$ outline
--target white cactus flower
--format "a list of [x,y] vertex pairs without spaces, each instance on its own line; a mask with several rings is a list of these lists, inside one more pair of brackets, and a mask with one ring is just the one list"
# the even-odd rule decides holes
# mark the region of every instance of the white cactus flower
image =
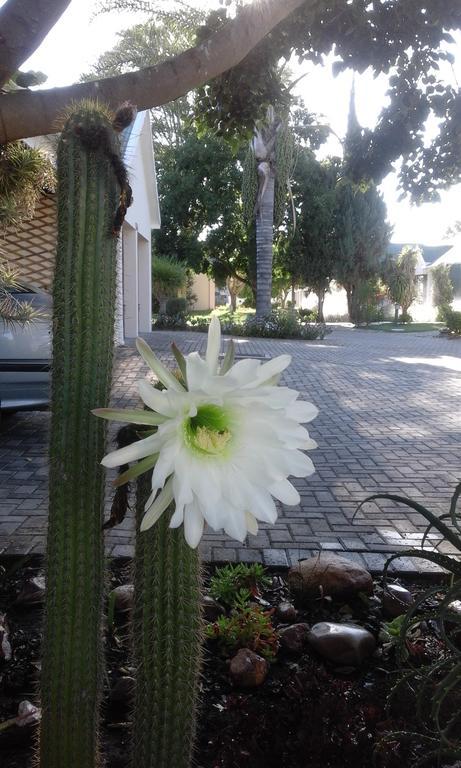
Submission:
[[319,413],[312,403],[298,400],[298,391],[277,385],[280,373],[290,364],[291,356],[283,355],[265,363],[252,359],[245,359],[233,364],[233,343],[229,345],[228,352],[219,370],[221,333],[218,319],[214,316],[209,328],[206,358],[202,359],[196,351],[180,359],[184,384],[165,368],[143,339],[137,339],[137,350],[165,387],[161,392],[145,379],[139,382],[139,393],[148,410],[124,410],[98,409],[93,413],[104,418],[156,427],[154,434],[105,456],[101,463],[108,468],[132,462],[139,461],[126,475],[126,480],[152,468],[152,492],[146,504],[141,530],[150,528],[173,501],[175,506],[169,522],[171,528],[183,524],[186,541],[194,549],[200,541],[205,521],[215,532],[223,529],[229,536],[242,542],[248,533],[257,534],[259,521],[273,524],[278,516],[274,498],[288,505],[299,504],[300,496],[287,477],[306,477],[315,471],[312,461],[302,451],[317,447],[302,424],[310,421]]

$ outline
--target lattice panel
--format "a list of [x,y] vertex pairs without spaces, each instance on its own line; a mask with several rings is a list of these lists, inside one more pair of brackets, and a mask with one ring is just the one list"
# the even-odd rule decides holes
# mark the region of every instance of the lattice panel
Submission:
[[23,222],[17,227],[7,229],[3,237],[0,237],[0,256],[8,262],[10,266],[14,267],[19,276],[31,283],[51,291],[52,280],[55,260],[57,221],[56,200],[54,195],[43,195],[37,203],[34,219]]

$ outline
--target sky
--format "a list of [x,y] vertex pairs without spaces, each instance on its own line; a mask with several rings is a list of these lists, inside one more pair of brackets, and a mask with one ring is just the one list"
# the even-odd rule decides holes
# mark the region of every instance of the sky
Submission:
[[[97,4],[94,0],[73,0],[67,10],[39,48],[21,68],[40,70],[49,76],[45,87],[63,86],[77,81],[81,73],[88,71],[99,55],[112,47],[116,41],[118,32],[146,19],[145,14],[129,12],[114,12],[93,17]],[[461,219],[461,184],[442,194],[442,202],[413,207],[408,200],[399,201],[396,176],[390,174],[381,187],[388,209],[388,218],[394,228],[393,242],[438,244],[442,242],[447,229],[457,220]],[[303,71],[309,72],[299,85],[297,91],[303,98],[309,110],[324,116],[334,131],[340,136],[344,136],[346,125],[352,76],[350,72],[345,72],[336,78],[332,77],[329,67],[316,67],[304,65]],[[359,122],[365,127],[373,127],[385,99],[386,82],[384,77],[374,80],[370,71],[356,77],[356,103]],[[461,39],[460,35],[455,68],[456,75],[461,82]],[[201,7],[216,7],[218,0],[188,0]],[[333,138],[324,151],[339,154],[339,143]]]

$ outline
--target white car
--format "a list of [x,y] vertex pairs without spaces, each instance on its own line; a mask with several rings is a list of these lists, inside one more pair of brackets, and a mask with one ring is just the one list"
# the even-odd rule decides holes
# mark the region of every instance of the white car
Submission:
[[0,410],[5,411],[28,410],[42,410],[48,408],[51,358],[51,313],[52,303],[50,295],[37,287],[21,282],[20,286],[11,291],[16,300],[30,303],[41,313],[39,318],[24,326],[16,324],[5,326],[0,319]]

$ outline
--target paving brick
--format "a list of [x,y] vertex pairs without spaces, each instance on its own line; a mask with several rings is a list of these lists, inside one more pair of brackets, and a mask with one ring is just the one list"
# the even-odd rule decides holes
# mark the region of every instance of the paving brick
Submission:
[[287,557],[287,553],[282,549],[277,549],[267,549],[263,551],[263,561],[266,566],[275,566],[284,567],[289,565]]
[[[294,507],[279,505],[280,515],[275,527],[262,526],[261,532],[242,546],[220,534],[206,533],[201,548],[205,560],[259,560],[282,567],[320,550],[343,551],[378,571],[389,553],[420,545],[426,524],[422,517],[410,509],[383,498],[366,504],[355,518],[356,506],[370,494],[390,492],[419,499],[438,514],[447,511],[449,499],[459,476],[459,456],[461,452],[461,413],[459,407],[461,372],[431,362],[461,356],[457,345],[431,334],[387,334],[337,329],[319,345],[285,340],[236,340],[237,352],[265,359],[288,352],[292,357],[292,364],[283,377],[282,383],[300,390],[303,399],[313,400],[321,412],[308,428],[319,447],[310,454],[318,472],[307,479],[297,477],[293,481],[300,494],[300,504]],[[44,412],[14,414],[0,423],[0,550],[13,552],[43,551],[47,505],[47,447],[50,414]],[[118,350],[112,401],[120,407],[138,405],[136,381],[147,373],[132,344]],[[106,535],[107,551],[116,556],[132,556],[133,520],[129,515],[124,523]],[[184,352],[205,351],[205,335],[179,331],[173,336]],[[147,338],[165,362],[170,362],[170,332],[157,332]],[[403,568],[433,569],[420,559],[401,561]],[[438,541],[434,534],[427,545]],[[443,543],[442,549],[451,552],[451,548]]]

